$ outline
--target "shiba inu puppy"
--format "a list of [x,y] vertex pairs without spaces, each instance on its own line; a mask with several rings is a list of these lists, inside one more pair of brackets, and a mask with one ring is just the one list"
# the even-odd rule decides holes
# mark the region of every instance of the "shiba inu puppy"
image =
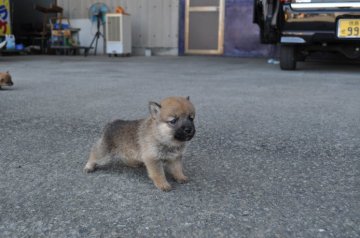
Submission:
[[177,182],[182,183],[187,182],[188,178],[183,173],[183,163],[182,159],[186,143],[192,139],[195,133],[195,127],[194,123],[195,113],[195,109],[189,98],[181,97],[169,97],[164,99],[160,103],[152,102],[149,103],[149,114],[148,118],[132,121],[116,120],[106,125],[101,137],[94,145],[91,150],[88,162],[86,164],[84,170],[87,172],[95,171],[96,165],[102,165],[108,162],[112,158],[117,157],[128,166],[135,167],[145,165],[149,176],[154,183],[156,187],[164,191],[169,191],[171,186],[166,179],[165,174],[165,169],[169,172]]
[[6,72],[0,72],[0,90],[2,86],[13,86],[12,78],[8,71]]

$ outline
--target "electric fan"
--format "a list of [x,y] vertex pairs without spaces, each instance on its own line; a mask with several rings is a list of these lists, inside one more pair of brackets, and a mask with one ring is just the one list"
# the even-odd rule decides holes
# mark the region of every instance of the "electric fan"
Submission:
[[97,51],[98,39],[101,37],[105,38],[103,37],[105,36],[101,33],[100,28],[101,25],[104,25],[106,17],[105,19],[105,16],[108,11],[109,13],[109,9],[107,5],[103,3],[99,3],[99,2],[91,5],[88,12],[89,18],[92,23],[95,23],[96,21],[97,27],[97,31],[94,36],[93,40],[92,40],[89,49],[90,47],[90,50],[95,42],[95,47],[94,52],[95,56]]

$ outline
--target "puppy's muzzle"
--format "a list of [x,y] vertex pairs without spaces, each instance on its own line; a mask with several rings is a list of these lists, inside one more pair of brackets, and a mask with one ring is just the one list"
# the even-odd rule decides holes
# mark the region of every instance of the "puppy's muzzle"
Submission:
[[9,86],[13,86],[13,82],[8,82],[7,85]]
[[192,139],[195,134],[196,131],[194,126],[184,126],[186,127],[182,127],[176,131],[175,136],[176,139],[182,141],[188,141]]

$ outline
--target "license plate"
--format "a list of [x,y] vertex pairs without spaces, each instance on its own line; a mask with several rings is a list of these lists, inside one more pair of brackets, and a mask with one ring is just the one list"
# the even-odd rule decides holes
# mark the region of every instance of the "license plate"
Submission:
[[337,37],[340,38],[360,38],[360,19],[339,19],[338,22]]

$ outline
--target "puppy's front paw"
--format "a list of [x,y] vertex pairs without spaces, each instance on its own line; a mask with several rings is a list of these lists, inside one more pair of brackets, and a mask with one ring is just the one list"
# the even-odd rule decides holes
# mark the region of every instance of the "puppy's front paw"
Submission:
[[176,177],[175,179],[177,182],[182,184],[183,183],[187,183],[189,180],[187,176],[179,176],[181,177]]
[[166,192],[170,191],[172,187],[171,186],[168,182],[164,183],[155,183],[155,186],[159,189]]
[[90,173],[95,171],[95,166],[90,166],[86,165],[83,170],[85,173]]

